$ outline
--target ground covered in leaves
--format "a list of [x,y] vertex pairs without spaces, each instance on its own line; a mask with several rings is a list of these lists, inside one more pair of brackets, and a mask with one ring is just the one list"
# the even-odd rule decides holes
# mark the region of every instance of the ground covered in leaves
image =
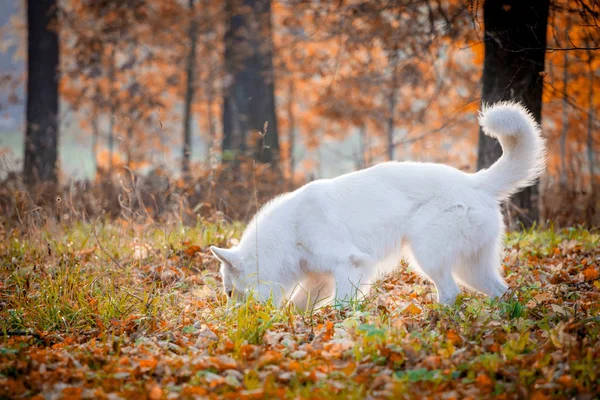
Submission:
[[193,228],[178,226],[132,226],[126,223],[55,226],[22,233],[0,230],[0,398],[68,399],[87,398],[224,398],[247,399],[270,398],[437,398],[571,398],[588,399],[600,397],[600,233],[578,229],[529,231],[508,236],[504,270],[517,298],[507,301],[493,301],[472,293],[464,294],[453,308],[436,305],[434,287],[403,265],[397,273],[377,283],[366,301],[341,311],[326,307],[304,315],[289,308],[279,310],[250,302],[233,307],[222,298],[217,266],[206,250],[209,244],[231,245],[241,233],[241,225],[202,222]]

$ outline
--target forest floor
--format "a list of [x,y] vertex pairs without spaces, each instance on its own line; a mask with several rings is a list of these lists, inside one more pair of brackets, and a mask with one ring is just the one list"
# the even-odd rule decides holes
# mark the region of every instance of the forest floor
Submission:
[[250,301],[233,308],[221,294],[218,266],[206,249],[209,244],[232,245],[241,232],[241,225],[205,223],[192,228],[175,225],[164,227],[96,223],[37,229],[24,234],[0,230],[0,368],[0,398],[66,399],[173,398],[312,398],[316,399],[409,398],[461,399],[466,398],[567,398],[590,399],[600,397],[600,233],[581,229],[539,230],[509,234],[503,272],[517,297],[508,301],[491,300],[468,292],[453,307],[435,305],[435,288],[405,266],[374,286],[367,300],[341,311],[326,307],[311,313],[300,314],[290,308],[278,309]]

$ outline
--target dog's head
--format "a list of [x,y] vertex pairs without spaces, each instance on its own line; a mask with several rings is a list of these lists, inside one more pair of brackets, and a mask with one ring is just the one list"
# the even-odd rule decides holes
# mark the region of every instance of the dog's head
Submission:
[[213,254],[221,263],[220,271],[222,278],[224,291],[229,298],[243,299],[245,296],[245,291],[248,285],[245,272],[247,270],[245,267],[246,261],[237,248],[225,249],[214,246],[211,246],[210,249]]
[[244,301],[250,292],[254,293],[254,299],[261,302],[265,302],[272,296],[275,303],[279,304],[284,294],[281,284],[276,276],[272,276],[266,271],[271,271],[271,275],[276,268],[266,268],[266,266],[272,266],[273,260],[267,256],[261,257],[261,272],[259,268],[256,255],[254,251],[249,254],[239,247],[233,247],[229,249],[219,248],[211,245],[210,249],[214,256],[221,262],[221,266],[220,270],[223,282],[223,288],[228,297],[238,301]]

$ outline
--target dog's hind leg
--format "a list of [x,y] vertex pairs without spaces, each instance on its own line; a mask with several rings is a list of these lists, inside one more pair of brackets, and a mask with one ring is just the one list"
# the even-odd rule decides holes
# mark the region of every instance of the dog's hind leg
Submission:
[[412,257],[414,262],[416,262],[419,269],[424,274],[433,282],[436,288],[438,301],[440,303],[448,305],[454,304],[456,298],[461,291],[454,279],[452,275],[451,270],[446,263],[450,261],[442,254],[434,252],[426,248],[422,248],[418,246],[411,246]]
[[491,297],[500,297],[507,291],[508,287],[501,275],[500,251],[495,243],[493,243],[483,247],[478,251],[465,258],[453,267],[453,273],[457,279],[466,285]]

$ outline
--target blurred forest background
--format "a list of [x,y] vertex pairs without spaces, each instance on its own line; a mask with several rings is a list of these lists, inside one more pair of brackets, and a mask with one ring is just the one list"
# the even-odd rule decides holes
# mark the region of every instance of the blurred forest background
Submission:
[[548,170],[539,185],[518,195],[507,209],[514,227],[550,220],[563,225],[577,224],[599,225],[598,147],[600,140],[600,5],[597,0],[481,1],[408,0],[404,1],[312,0],[7,0],[0,2],[0,204],[2,222],[35,223],[41,219],[76,220],[107,214],[124,219],[159,219],[176,217],[193,224],[198,216],[220,211],[232,219],[245,219],[267,198],[317,178],[329,177],[389,160],[439,161],[470,172],[489,165],[501,154],[497,144],[481,137],[476,117],[482,102],[514,99],[523,101],[541,121],[549,150]]

